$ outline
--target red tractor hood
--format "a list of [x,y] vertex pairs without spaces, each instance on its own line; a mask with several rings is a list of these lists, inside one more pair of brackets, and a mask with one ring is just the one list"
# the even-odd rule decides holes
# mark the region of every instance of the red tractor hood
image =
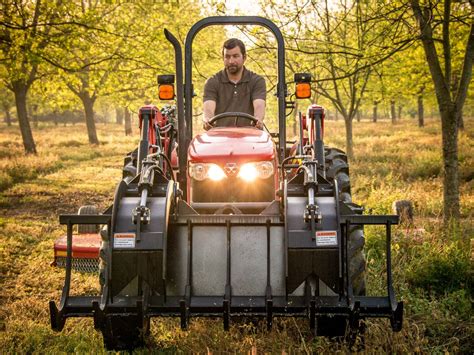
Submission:
[[191,141],[188,152],[188,160],[194,162],[207,162],[222,163],[230,161],[254,161],[273,160],[275,156],[275,148],[271,137],[267,132],[251,127],[218,127],[198,135]]

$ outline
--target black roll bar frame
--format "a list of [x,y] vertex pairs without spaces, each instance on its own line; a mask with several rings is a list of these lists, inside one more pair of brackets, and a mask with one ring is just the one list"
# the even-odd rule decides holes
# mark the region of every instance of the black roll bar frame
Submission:
[[[232,16],[224,17],[214,16],[200,20],[192,26],[187,35],[185,41],[185,73],[183,82],[182,57],[182,52],[178,41],[169,31],[165,29],[165,35],[168,41],[173,45],[175,52],[176,78],[177,88],[178,123],[179,163],[179,182],[184,194],[186,194],[186,182],[187,184],[186,167],[187,152],[192,136],[192,100],[194,94],[192,80],[192,46],[195,36],[204,28],[214,25],[260,25],[270,30],[274,35],[277,41],[278,75],[277,91],[276,95],[278,100],[279,144],[279,157],[281,162],[285,157],[286,135],[286,114],[285,116],[286,105],[287,87],[285,79],[285,49],[283,36],[279,28],[271,21],[265,18],[256,16]],[[183,85],[184,87],[184,99],[183,96]]]

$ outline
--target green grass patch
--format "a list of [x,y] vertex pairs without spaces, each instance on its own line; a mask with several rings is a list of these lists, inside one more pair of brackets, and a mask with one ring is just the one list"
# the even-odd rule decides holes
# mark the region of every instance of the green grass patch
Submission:
[[[473,274],[469,239],[473,234],[474,191],[471,178],[474,159],[472,143],[473,122],[466,121],[466,131],[460,134],[459,150],[460,160],[462,221],[459,228],[448,231],[442,230],[442,169],[440,125],[438,121],[427,120],[427,127],[419,129],[413,121],[404,121],[394,126],[389,123],[354,122],[354,146],[356,159],[350,162],[353,199],[372,213],[390,214],[393,201],[403,199],[413,200],[415,208],[414,226],[393,226],[392,261],[394,284],[398,299],[405,303],[405,319],[401,333],[391,333],[388,320],[369,320],[366,334],[366,351],[370,353],[472,353],[474,335],[472,303]],[[93,203],[103,210],[111,203],[114,189],[120,178],[123,156],[135,147],[139,137],[124,137],[122,127],[98,125],[99,146],[89,146],[85,124],[76,124],[71,135],[71,126],[45,126],[34,132],[38,150],[38,156],[25,156],[17,127],[2,129],[0,134],[0,259],[2,309],[0,313],[0,348],[6,353],[104,353],[101,334],[94,330],[91,319],[69,319],[62,333],[50,331],[48,305],[50,299],[59,300],[65,271],[51,267],[54,240],[65,233],[65,227],[58,224],[59,213],[74,213],[80,205]],[[205,352],[234,353],[347,353],[351,351],[347,343],[312,336],[306,319],[276,319],[272,332],[268,332],[263,323],[232,322],[231,332],[223,332],[222,320],[193,318],[188,331],[180,330],[179,319],[159,318],[152,320],[151,337],[147,346],[135,353],[148,353],[152,351],[195,353]],[[368,294],[386,295],[386,254],[384,229],[379,227],[365,227]],[[73,294],[92,294],[99,290],[97,276],[73,273]],[[326,123],[326,144],[344,149],[345,131],[343,121]]]
[[473,283],[474,277],[470,256],[465,247],[461,247],[456,243],[445,245],[432,245],[434,243],[426,242],[416,248],[419,258],[415,258],[406,271],[409,285],[422,288],[427,291],[437,294],[442,294],[460,290],[465,290],[474,297]]

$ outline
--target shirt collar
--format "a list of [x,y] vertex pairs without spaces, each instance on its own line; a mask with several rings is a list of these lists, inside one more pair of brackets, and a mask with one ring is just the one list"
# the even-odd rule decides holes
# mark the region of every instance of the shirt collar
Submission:
[[[236,84],[250,81],[250,73],[244,66],[243,68],[243,72],[241,80]],[[224,68],[221,72],[220,78],[222,83],[230,83],[230,81],[227,75],[227,73],[225,69]]]

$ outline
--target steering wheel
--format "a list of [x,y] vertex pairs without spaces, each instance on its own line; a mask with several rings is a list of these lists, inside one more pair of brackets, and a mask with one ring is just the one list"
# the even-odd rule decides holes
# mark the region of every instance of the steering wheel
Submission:
[[224,112],[217,115],[216,115],[208,121],[208,125],[214,126],[216,122],[217,121],[224,118],[231,117],[235,117],[237,121],[238,118],[243,118],[247,119],[252,122],[254,127],[258,122],[258,120],[253,116],[249,114],[241,112]]

